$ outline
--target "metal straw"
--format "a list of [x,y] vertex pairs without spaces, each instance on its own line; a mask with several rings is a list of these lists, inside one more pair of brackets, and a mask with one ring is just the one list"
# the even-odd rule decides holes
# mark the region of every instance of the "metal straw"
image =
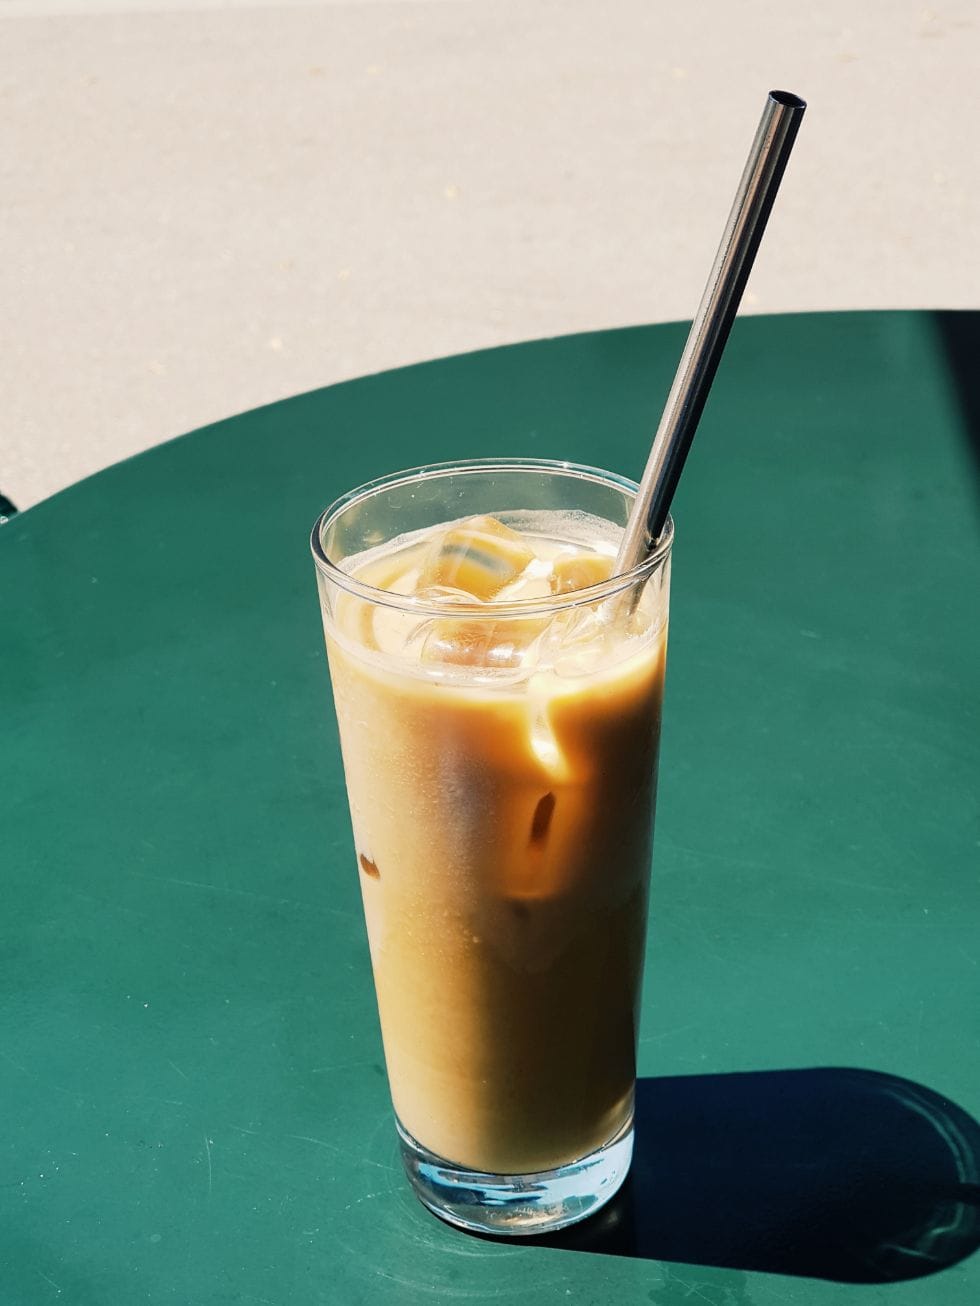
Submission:
[[806,106],[805,101],[792,93],[775,90],[769,94],[708,281],[676,372],[616,560],[614,575],[627,572],[647,557],[659,538],[718,365],[732,325]]

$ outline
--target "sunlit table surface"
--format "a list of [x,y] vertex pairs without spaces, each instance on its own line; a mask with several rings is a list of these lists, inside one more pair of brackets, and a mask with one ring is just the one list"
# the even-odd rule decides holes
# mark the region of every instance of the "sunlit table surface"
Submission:
[[0,889],[1,1286],[9,1306],[468,1302],[682,1306],[974,1306],[980,1299],[980,1046],[980,852],[977,823],[980,634],[976,483],[978,314],[868,313],[755,318],[737,322],[677,498],[670,656],[639,1066],[637,1158],[631,1183],[600,1218],[560,1236],[521,1244],[479,1240],[448,1228],[418,1206],[399,1172],[307,536],[316,512],[343,490],[389,470],[453,457],[510,454],[568,458],[638,476],[685,335],[681,324],[588,334],[447,359],[310,393],[200,430],[82,482],[0,526]]

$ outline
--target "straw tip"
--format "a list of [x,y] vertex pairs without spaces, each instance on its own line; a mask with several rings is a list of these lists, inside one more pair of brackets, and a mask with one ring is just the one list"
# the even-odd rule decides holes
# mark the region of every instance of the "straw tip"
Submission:
[[781,90],[771,90],[768,97],[783,107],[803,111],[806,107],[806,101],[792,92]]

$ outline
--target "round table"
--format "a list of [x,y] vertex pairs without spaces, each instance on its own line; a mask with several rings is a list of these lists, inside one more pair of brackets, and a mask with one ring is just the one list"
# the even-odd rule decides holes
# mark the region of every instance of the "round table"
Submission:
[[980,574],[973,500],[980,314],[868,313],[750,318],[737,322],[677,499],[672,628],[639,1072],[637,1161],[629,1187],[604,1215],[566,1234],[522,1244],[479,1240],[442,1225],[414,1200],[398,1167],[307,535],[316,512],[342,490],[392,469],[460,456],[515,454],[568,458],[638,475],[685,335],[684,324],[599,332],[457,357],[331,387],[219,422],[86,480],[0,526],[2,806],[0,1262],[6,1302],[90,1306],[437,1302],[797,1306],[839,1302],[971,1306],[980,1298],[978,964],[980,933],[977,814]]

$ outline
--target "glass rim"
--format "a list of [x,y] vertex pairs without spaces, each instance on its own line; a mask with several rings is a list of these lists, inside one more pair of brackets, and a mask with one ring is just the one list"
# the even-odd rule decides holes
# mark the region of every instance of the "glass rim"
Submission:
[[584,479],[624,491],[631,499],[638,492],[639,484],[617,473],[567,460],[521,457],[490,457],[433,463],[409,468],[370,480],[342,494],[318,515],[311,530],[310,545],[317,572],[345,591],[373,604],[425,617],[463,616],[488,619],[541,613],[590,605],[632,588],[652,575],[670,554],[674,535],[673,519],[669,516],[658,542],[649,555],[629,571],[566,594],[490,603],[476,599],[471,603],[398,594],[361,582],[327,557],[322,544],[321,533],[357,502],[402,484],[489,471],[537,471],[569,474],[570,479]]

